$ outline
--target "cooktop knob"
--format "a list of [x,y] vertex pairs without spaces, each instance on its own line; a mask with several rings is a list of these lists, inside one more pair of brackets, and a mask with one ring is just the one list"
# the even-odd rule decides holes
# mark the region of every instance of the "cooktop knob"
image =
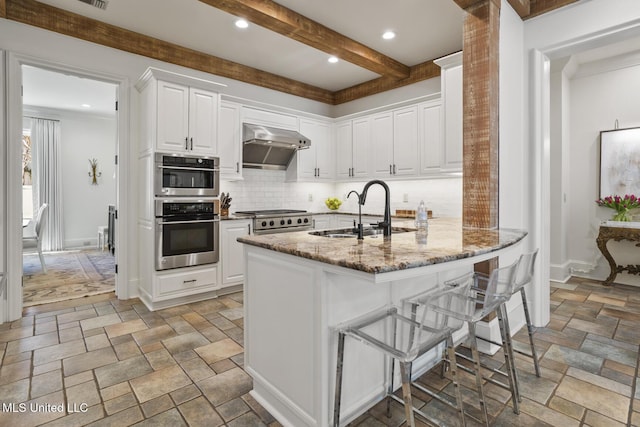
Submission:
[[298,218],[297,221],[298,224],[301,224],[302,223],[302,219]]
[[285,220],[283,219],[281,220],[280,221],[280,225],[284,225],[285,224]]
[[292,220],[290,219],[288,219],[287,222],[288,225],[292,224]]
[[308,218],[304,218],[303,222],[305,223],[305,224],[309,222],[309,219]]
[[262,221],[261,225],[263,226],[263,227],[267,225],[267,222],[266,221]]
[[274,225],[274,221],[272,219],[269,223],[270,226],[273,226]]

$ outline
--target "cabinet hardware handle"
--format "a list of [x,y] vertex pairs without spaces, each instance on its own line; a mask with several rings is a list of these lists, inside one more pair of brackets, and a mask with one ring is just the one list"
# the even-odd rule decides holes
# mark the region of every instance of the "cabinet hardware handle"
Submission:
[[312,222],[312,226],[315,230],[316,225],[315,224],[315,219],[313,219]]
[[248,224],[248,234],[251,234],[251,224]]
[[188,150],[188,137],[185,137],[185,150]]
[[239,162],[236,162],[236,173],[239,173]]
[[184,284],[197,282],[197,280],[196,279],[192,279],[190,280],[184,280],[183,283]]
[[190,138],[190,141],[191,145],[190,149],[193,150],[193,138]]
[[397,165],[393,164],[393,173],[395,176],[396,172],[396,166]]
[[318,172],[318,175],[316,176],[320,177],[320,168],[317,168]]
[[392,170],[392,166],[390,163],[390,174],[393,174]]

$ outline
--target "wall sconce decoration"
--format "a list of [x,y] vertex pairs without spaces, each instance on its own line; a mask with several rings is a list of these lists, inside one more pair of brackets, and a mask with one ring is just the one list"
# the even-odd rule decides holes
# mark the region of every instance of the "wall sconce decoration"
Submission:
[[97,178],[101,176],[102,172],[98,171],[98,163],[97,159],[93,158],[94,159],[89,159],[90,169],[89,173],[88,174],[92,181],[91,184],[94,185],[98,185]]

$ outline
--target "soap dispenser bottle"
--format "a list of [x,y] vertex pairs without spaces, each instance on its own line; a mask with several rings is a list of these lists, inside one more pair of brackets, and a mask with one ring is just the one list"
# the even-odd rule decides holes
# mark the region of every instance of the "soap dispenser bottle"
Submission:
[[428,216],[426,207],[424,201],[421,201],[417,209],[415,219],[415,225],[418,231],[426,234],[428,231]]

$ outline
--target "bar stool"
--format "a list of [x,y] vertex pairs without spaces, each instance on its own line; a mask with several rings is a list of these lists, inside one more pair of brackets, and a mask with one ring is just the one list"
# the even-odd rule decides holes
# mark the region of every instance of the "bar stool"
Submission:
[[531,355],[520,351],[517,352],[533,359],[536,376],[541,377],[539,363],[533,339],[533,326],[530,317],[526,296],[525,286],[530,283],[533,277],[536,258],[538,253],[538,248],[535,251],[523,254],[521,256],[519,260],[519,267],[512,293],[513,294],[519,291],[521,295],[523,308],[528,332]]
[[[536,376],[540,378],[540,371],[538,358],[533,339],[533,326],[531,322],[526,296],[525,286],[531,282],[538,250],[537,248],[535,251],[523,254],[519,257],[517,271],[511,286],[505,293],[509,296],[501,306],[502,316],[502,320],[498,321],[504,323],[507,332],[507,336],[502,336],[503,344],[484,338],[478,338],[484,341],[495,345],[502,346],[506,343],[507,347],[503,350],[509,352],[510,358],[513,362],[511,367],[514,380],[514,390],[518,402],[522,401],[518,384],[518,375],[515,366],[515,359],[513,355],[514,351],[532,359],[534,364]],[[529,339],[530,353],[518,350],[513,347],[510,331],[509,321],[507,314],[506,303],[516,292],[520,292],[523,306]],[[509,376],[509,374],[497,369],[489,368],[484,365],[484,368],[503,376]],[[504,388],[511,389],[502,383],[491,378],[485,378],[490,382]],[[486,280],[487,276],[477,273],[480,280]],[[518,413],[518,407],[514,401],[514,412]],[[458,354],[462,359],[471,360],[463,355]]]
[[[471,351],[472,358],[463,357],[473,363],[473,369],[460,365],[457,367],[475,375],[480,407],[485,426],[489,424],[483,385],[483,379],[510,390],[514,407],[514,412],[519,414],[519,395],[512,348],[510,342],[510,333],[508,321],[504,308],[504,304],[510,296],[510,292],[513,287],[518,260],[511,265],[494,270],[489,277],[476,273],[470,273],[444,283],[448,285],[455,286],[471,280],[472,284],[470,291],[466,298],[474,304],[474,309],[469,312],[453,312],[438,304],[437,300],[428,304],[430,308],[466,322],[468,326],[468,334],[467,341]],[[507,373],[498,372],[507,376],[509,384],[505,385],[496,380],[483,376],[481,370],[481,365],[477,343],[478,338],[476,334],[476,324],[488,315],[495,312],[498,319],[501,335]],[[464,341],[456,344],[456,346],[461,345]],[[462,356],[456,352],[457,357]],[[451,362],[448,367],[452,367]]]
[[[393,399],[404,404],[407,423],[411,427],[415,426],[415,413],[432,423],[439,424],[425,413],[412,406],[411,385],[457,410],[462,427],[465,423],[461,393],[458,383],[455,354],[452,333],[462,327],[463,322],[445,314],[429,310],[426,304],[431,298],[442,299],[450,311],[469,311],[463,305],[469,305],[469,300],[462,298],[455,298],[454,295],[468,293],[471,281],[455,286],[438,287],[423,295],[420,300],[413,303],[410,317],[403,315],[397,307],[388,307],[365,315],[337,328],[338,339],[333,427],[339,427],[345,338],[348,336],[383,353],[387,359],[389,375],[385,399]],[[451,377],[454,387],[456,400],[455,404],[420,385],[411,381],[412,362],[420,356],[440,346],[446,342],[446,356],[449,360],[451,368]],[[394,393],[394,366],[397,359],[401,375],[403,399],[399,399]],[[387,400],[387,413],[390,417],[390,400]]]

